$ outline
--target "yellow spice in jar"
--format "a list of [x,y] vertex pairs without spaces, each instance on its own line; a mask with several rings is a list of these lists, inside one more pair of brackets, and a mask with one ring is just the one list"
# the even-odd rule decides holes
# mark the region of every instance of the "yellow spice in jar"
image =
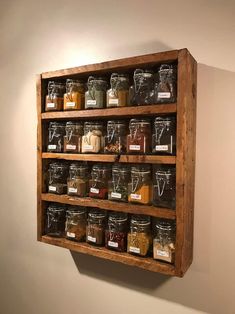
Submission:
[[129,184],[128,202],[131,202],[143,204],[150,204],[151,202],[151,193],[152,195],[151,187],[150,185],[146,185],[140,186],[142,187],[138,189],[134,192],[131,192],[131,184]]

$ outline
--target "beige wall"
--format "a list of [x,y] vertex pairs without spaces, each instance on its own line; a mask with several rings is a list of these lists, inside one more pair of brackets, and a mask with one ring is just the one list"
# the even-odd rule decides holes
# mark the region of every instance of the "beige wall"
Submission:
[[[234,20],[235,6],[234,1],[183,0],[169,1],[152,0],[148,1],[109,1],[43,0],[39,1],[21,0],[1,0],[0,5],[0,137],[1,144],[0,167],[1,200],[0,221],[0,245],[1,249],[0,266],[0,314],[63,314],[67,313],[90,314],[154,314],[194,314],[198,313],[235,314],[235,277],[234,273],[235,247],[234,171],[235,167],[235,129],[234,124],[235,110],[234,99],[235,81],[234,38],[235,24]],[[197,151],[195,218],[195,255],[193,264],[183,279],[172,278],[85,256],[36,242],[36,128],[35,73],[146,53],[187,47],[199,63],[198,70]]]

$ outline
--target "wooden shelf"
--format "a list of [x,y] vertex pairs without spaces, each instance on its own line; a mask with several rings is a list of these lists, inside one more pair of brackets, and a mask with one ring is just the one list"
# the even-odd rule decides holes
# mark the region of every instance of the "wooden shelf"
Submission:
[[152,206],[118,202],[106,200],[102,200],[93,198],[85,197],[84,198],[74,197],[67,195],[58,195],[50,193],[42,193],[41,198],[43,201],[63,203],[64,204],[83,206],[91,207],[95,207],[106,210],[124,212],[136,214],[144,214],[149,215],[155,217],[170,219],[176,219],[176,214],[174,210]]
[[108,108],[104,109],[79,110],[75,111],[48,112],[42,113],[40,117],[44,120],[59,119],[95,119],[110,118],[114,118],[123,117],[128,118],[140,116],[152,116],[158,114],[167,114],[176,113],[177,107],[175,103],[171,104],[164,104],[148,105],[133,107]]
[[45,159],[57,159],[82,161],[101,162],[109,162],[114,163],[112,162],[131,163],[143,163],[160,164],[158,163],[165,164],[175,164],[176,162],[176,157],[174,156],[167,156],[145,155],[123,155],[99,154],[77,154],[55,153],[42,153],[42,158]]
[[126,253],[121,253],[109,250],[103,247],[97,247],[90,245],[86,243],[79,243],[75,242],[62,238],[55,238],[47,236],[42,236],[41,241],[45,243],[50,244],[69,249],[69,250],[98,257],[116,262],[120,262],[124,264],[135,266],[151,271],[156,272],[160,272],[164,274],[171,275],[175,275],[175,270],[174,266],[166,263],[162,263],[155,260],[151,258],[145,258],[137,257],[133,255]]

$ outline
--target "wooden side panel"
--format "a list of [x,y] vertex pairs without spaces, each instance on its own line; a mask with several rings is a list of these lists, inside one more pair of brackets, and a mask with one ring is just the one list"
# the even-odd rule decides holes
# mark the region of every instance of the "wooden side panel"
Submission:
[[197,64],[186,48],[179,52],[178,67],[178,92],[177,115],[177,147],[176,170],[176,220],[177,224],[176,243],[176,260],[175,264],[176,268],[176,272],[178,276],[183,276],[183,275],[191,264],[193,255],[193,223],[194,201],[195,164],[195,155],[196,111],[196,96]]

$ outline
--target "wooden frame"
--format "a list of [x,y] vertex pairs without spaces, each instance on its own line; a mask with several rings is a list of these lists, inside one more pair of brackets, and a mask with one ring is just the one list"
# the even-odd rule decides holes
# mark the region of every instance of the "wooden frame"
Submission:
[[[38,118],[37,143],[37,239],[42,242],[66,248],[75,251],[138,267],[160,273],[182,277],[192,262],[193,254],[193,220],[194,198],[195,156],[196,102],[197,64],[186,48],[182,49],[117,60],[57,71],[43,73],[37,76],[37,108]],[[126,253],[118,253],[103,248],[98,248],[85,243],[78,243],[61,238],[54,238],[44,235],[44,219],[46,206],[49,201],[73,205],[94,206],[107,210],[113,210],[114,202],[106,200],[99,200],[88,198],[78,198],[65,195],[57,195],[46,193],[46,188],[44,172],[44,164],[53,159],[79,160],[132,163],[160,163],[176,165],[176,211],[152,206],[145,206],[129,204],[115,203],[115,210],[133,213],[140,213],[168,219],[176,219],[176,251],[175,264],[171,265],[156,261],[151,258],[139,258]],[[43,141],[47,134],[46,126],[49,120],[84,119],[107,119],[111,117],[119,117],[148,116],[165,113],[176,114],[177,120],[177,149],[176,156],[135,155],[108,155],[102,154],[102,161],[99,154],[76,154],[50,153],[44,152]],[[91,74],[109,74],[115,71],[130,72],[139,67],[154,67],[163,62],[176,62],[178,66],[178,78],[177,103],[171,104],[116,108],[85,110],[65,112],[44,112],[44,105],[47,83],[49,79],[64,79],[71,77],[87,78]]]

